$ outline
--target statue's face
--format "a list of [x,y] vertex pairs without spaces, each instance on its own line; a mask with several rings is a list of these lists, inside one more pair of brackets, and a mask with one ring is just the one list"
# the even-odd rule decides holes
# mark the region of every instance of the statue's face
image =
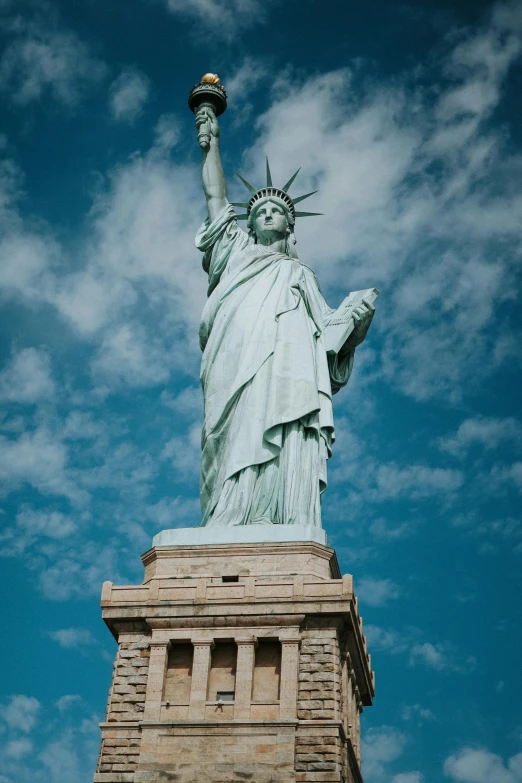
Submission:
[[284,208],[274,201],[266,200],[256,209],[253,222],[255,233],[258,239],[262,238],[271,240],[282,239],[287,235],[288,223]]

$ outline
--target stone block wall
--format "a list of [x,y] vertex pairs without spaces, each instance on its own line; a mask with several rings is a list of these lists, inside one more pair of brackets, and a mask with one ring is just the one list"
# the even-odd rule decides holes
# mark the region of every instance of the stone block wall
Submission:
[[94,780],[98,783],[122,783],[126,781],[134,781],[134,776],[140,752],[141,740],[141,729],[137,726],[134,728],[124,727],[105,730],[96,774]]
[[296,781],[322,782],[343,780],[347,783],[355,783],[360,780],[358,739],[359,711],[362,707],[356,689],[343,687],[343,658],[346,659],[345,638],[342,633],[342,623],[336,617],[314,616],[307,618],[302,625],[298,691],[298,718],[300,722],[296,737]]
[[298,718],[302,720],[339,719],[341,696],[341,663],[337,625],[338,621],[333,618],[329,622],[328,618],[308,618],[302,631],[299,669]]
[[119,783],[119,781],[133,780],[140,752],[141,732],[137,723],[143,718],[150,653],[149,648],[151,638],[140,634],[122,634],[119,639],[119,644],[114,666],[106,713],[106,724],[114,724],[114,728],[108,728],[104,731],[95,780],[99,783]]
[[296,738],[296,759],[295,763],[296,781],[340,781],[343,770],[343,742],[337,727],[331,726],[300,726],[297,731]]

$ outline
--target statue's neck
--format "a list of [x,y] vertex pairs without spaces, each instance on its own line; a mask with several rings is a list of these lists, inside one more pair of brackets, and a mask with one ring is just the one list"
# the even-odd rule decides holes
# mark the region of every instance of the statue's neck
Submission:
[[272,252],[286,254],[286,238],[278,239],[271,240],[266,238],[257,238],[257,244],[263,247]]

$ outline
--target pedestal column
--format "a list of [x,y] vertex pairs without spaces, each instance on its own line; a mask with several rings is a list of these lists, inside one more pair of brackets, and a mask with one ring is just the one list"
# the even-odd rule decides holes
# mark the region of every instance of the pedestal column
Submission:
[[291,638],[279,637],[282,646],[281,657],[281,676],[280,699],[280,718],[283,720],[297,718],[298,667],[299,663],[299,649],[300,639],[293,637]]
[[170,641],[155,641],[153,640],[150,645],[150,656],[144,714],[144,720],[156,721],[160,719],[161,704],[169,651],[170,645]]
[[255,662],[255,648],[257,645],[257,639],[253,635],[252,637],[236,639],[238,648],[237,657],[234,718],[248,720],[250,716],[254,666]]
[[210,666],[211,652],[215,644],[213,639],[199,640],[193,640],[194,650],[189,710],[189,719],[202,720],[205,716],[205,709],[207,697],[208,682],[208,678]]

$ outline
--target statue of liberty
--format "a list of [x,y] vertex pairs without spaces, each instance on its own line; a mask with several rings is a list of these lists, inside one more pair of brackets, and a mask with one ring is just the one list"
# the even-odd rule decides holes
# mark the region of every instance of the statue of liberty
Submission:
[[[295,217],[317,214],[297,212],[294,205],[313,194],[292,198],[288,193],[298,172],[281,188],[274,187],[267,160],[267,186],[257,190],[241,177],[251,196],[248,202],[230,204],[220,156],[217,112],[210,102],[194,107],[202,152],[202,181],[209,215],[196,236],[196,245],[203,253],[203,267],[208,276],[208,299],[201,318],[200,341],[202,352],[201,379],[204,396],[204,417],[200,487],[204,526],[270,524],[321,526],[321,496],[327,485],[326,461],[330,457],[335,436],[331,397],[347,383],[352,369],[355,348],[364,340],[374,313],[375,288],[350,296],[337,311],[326,305],[314,272],[299,260],[296,250]],[[233,206],[246,208],[246,215],[236,216]],[[240,218],[246,219],[247,232],[237,225]]]

